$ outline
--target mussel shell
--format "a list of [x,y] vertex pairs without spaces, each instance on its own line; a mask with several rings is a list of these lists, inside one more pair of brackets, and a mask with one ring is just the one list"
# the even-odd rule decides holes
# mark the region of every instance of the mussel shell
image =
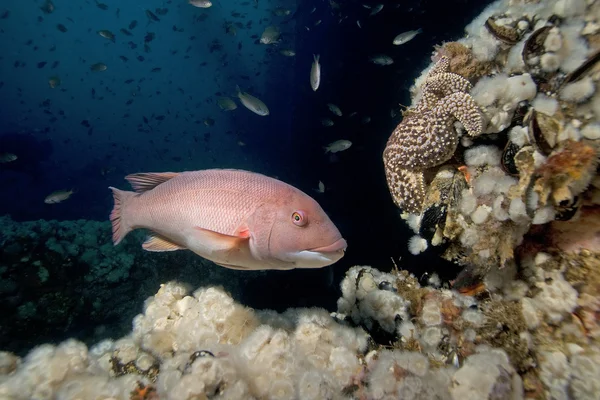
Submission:
[[589,57],[577,68],[569,74],[567,76],[564,80],[559,90],[566,85],[573,82],[577,81],[582,78],[588,73],[593,70],[596,65],[600,62],[600,49],[593,54]]
[[425,239],[429,242],[431,242],[435,234],[437,229],[445,224],[446,219],[447,215],[447,204],[432,204],[424,210],[420,228],[419,235]]
[[378,289],[381,290],[395,292],[397,292],[397,288],[391,283],[388,281],[383,281],[378,284]]
[[438,228],[444,229],[449,207],[456,207],[459,201],[462,190],[468,187],[465,175],[453,166],[448,165],[441,168],[437,173],[435,177],[429,185],[423,208],[423,216],[419,233],[426,240],[431,241]]
[[501,163],[502,169],[508,174],[514,176],[519,176],[519,171],[514,161],[514,157],[520,149],[514,142],[508,141],[506,145],[502,154]]
[[549,33],[553,26],[545,26],[533,32],[526,41],[522,53],[522,58],[526,65],[529,65],[528,60],[533,57],[539,55],[544,52],[544,42]]
[[572,202],[568,202],[571,204],[561,204],[556,207],[555,208],[557,212],[554,220],[563,221],[567,221],[573,218],[579,209],[582,203],[582,199],[576,195]]
[[517,29],[513,27],[501,26],[497,25],[492,17],[490,17],[485,21],[485,26],[492,35],[497,39],[502,42],[511,45],[517,44],[520,39],[520,35]]
[[539,112],[532,108],[526,119],[528,126],[529,139],[541,153],[547,156],[551,153],[556,146],[557,142],[557,138],[562,129],[559,121],[549,115]]

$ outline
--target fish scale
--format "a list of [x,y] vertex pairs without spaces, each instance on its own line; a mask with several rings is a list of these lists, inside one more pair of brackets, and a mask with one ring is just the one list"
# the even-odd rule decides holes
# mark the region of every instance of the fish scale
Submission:
[[[144,212],[136,211],[132,212],[132,221],[143,221],[145,213],[149,211],[152,215],[151,224],[163,223],[170,227],[179,225],[184,221],[192,221],[195,225],[224,234],[232,235],[238,227],[240,219],[248,212],[248,207],[253,207],[257,200],[276,196],[276,185],[256,179],[252,174],[229,174],[225,171],[203,171],[185,172],[136,198],[132,204],[135,210],[149,210]],[[161,221],[164,215],[169,215],[169,220]],[[143,225],[150,225],[145,220]],[[133,226],[142,225],[134,222]]]

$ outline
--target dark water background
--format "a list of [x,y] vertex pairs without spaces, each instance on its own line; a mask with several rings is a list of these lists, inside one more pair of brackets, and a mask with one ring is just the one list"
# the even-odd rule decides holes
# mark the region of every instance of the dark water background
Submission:
[[[318,305],[333,309],[338,295],[336,287],[347,268],[357,264],[372,265],[386,271],[392,266],[390,258],[402,258],[399,266],[419,274],[435,271],[455,273],[455,269],[439,262],[433,254],[410,257],[405,246],[411,234],[401,221],[386,186],[381,157],[387,138],[401,117],[392,118],[389,110],[410,102],[408,89],[429,61],[434,45],[463,36],[463,27],[489,3],[481,0],[402,0],[384,2],[383,11],[371,17],[361,1],[340,1],[338,11],[325,1],[245,1],[218,1],[207,11],[193,7],[185,1],[79,1],[55,0],[55,11],[48,15],[39,10],[45,1],[3,0],[0,7],[0,152],[17,153],[18,161],[0,165],[0,212],[20,221],[39,219],[106,219],[113,205],[108,185],[126,188],[125,175],[133,172],[193,170],[211,168],[242,168],[277,177],[316,197],[350,244],[346,256],[338,264],[325,270],[273,272],[263,281],[267,293],[249,300],[250,306],[282,309],[288,306]],[[215,102],[219,95],[235,96],[235,84],[266,102],[272,115],[260,118],[240,105],[232,112],[221,111]],[[313,54],[321,54],[322,85],[316,93],[310,89],[309,75]],[[263,29],[272,24],[282,29],[282,43],[269,46],[257,43]],[[351,149],[332,156],[323,154],[322,146],[340,138],[353,141]],[[74,188],[76,192],[69,201],[53,205],[44,204],[44,198],[53,191]],[[392,40],[398,33],[422,27],[423,33],[403,46],[392,46]],[[369,62],[369,57],[382,52],[394,58],[394,65],[380,67]],[[293,14],[284,18],[272,15],[274,7],[290,8]],[[325,104],[336,103],[345,114],[340,118],[330,113]],[[105,28],[117,35],[114,43],[96,34]],[[100,61],[109,67],[105,72],[92,72],[89,66]],[[47,85],[50,76],[59,76],[62,84],[53,90]],[[294,48],[297,57],[284,57],[277,52],[282,48]],[[226,32],[225,25],[240,22],[235,37]],[[313,191],[320,179],[327,186],[324,195]],[[332,118],[334,127],[322,127],[321,118]],[[150,21],[145,10],[152,10],[161,21]],[[130,29],[132,36],[121,34],[120,28]],[[364,116],[372,118],[368,125],[360,122]],[[203,122],[209,118],[215,121],[211,127]],[[143,43],[153,35],[146,51]],[[56,25],[61,24],[68,30],[62,33]],[[137,27],[128,28],[135,19]]]

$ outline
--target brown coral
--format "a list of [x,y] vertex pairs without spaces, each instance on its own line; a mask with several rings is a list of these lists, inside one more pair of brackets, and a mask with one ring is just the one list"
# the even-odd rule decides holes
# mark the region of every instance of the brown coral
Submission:
[[564,142],[561,150],[550,155],[544,164],[535,171],[537,177],[534,189],[540,196],[540,201],[542,205],[546,204],[548,200],[552,200],[555,206],[564,205],[563,203],[574,203],[574,197],[580,194],[588,186],[595,174],[596,168],[598,164],[598,155],[597,150],[585,143],[568,140]]
[[492,63],[488,62],[481,62],[474,57],[472,50],[460,43],[456,42],[446,42],[441,46],[437,46],[433,57],[435,61],[443,56],[447,57],[450,61],[449,70],[452,73],[460,75],[464,77],[472,82],[483,76],[488,75],[492,69]]

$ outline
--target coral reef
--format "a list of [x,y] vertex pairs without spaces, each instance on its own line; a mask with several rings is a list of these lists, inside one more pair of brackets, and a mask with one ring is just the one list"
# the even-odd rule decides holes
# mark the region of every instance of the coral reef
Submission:
[[143,314],[135,316],[131,333],[117,340],[107,339],[88,347],[72,338],[57,345],[40,345],[21,358],[7,352],[0,353],[0,397],[10,399],[49,398],[182,399],[214,398],[233,399],[459,399],[553,398],[598,399],[600,391],[596,378],[600,369],[599,283],[600,254],[587,252],[571,255],[538,252],[524,255],[520,272],[506,268],[486,277],[487,290],[474,297],[439,286],[439,279],[431,275],[427,286],[420,285],[417,279],[406,271],[383,272],[368,266],[351,267],[341,284],[342,294],[335,314],[316,308],[290,309],[283,313],[266,310],[254,310],[236,302],[220,287],[202,287],[191,294],[185,285],[174,282],[163,284],[157,294],[146,301]]
[[[16,222],[7,217],[0,217],[0,305],[0,348],[20,351],[42,341],[52,341],[76,331],[79,336],[95,341],[108,335],[125,334],[130,321],[136,313],[137,299],[143,299],[151,295],[163,281],[185,276],[188,283],[199,286],[204,282],[223,282],[231,292],[236,292],[250,280],[265,275],[261,272],[239,275],[223,269],[190,254],[149,254],[140,248],[142,237],[135,234],[119,247],[113,246],[110,235],[110,223],[84,220],[72,221],[48,221]],[[161,268],[165,264],[180,265],[177,271]]]
[[[409,243],[409,249],[414,255],[436,246],[444,258],[469,267],[471,275],[484,277],[493,266],[507,267],[516,264],[515,251],[527,234],[536,235],[539,241],[552,241],[561,221],[572,221],[579,231],[591,234],[598,231],[598,219],[585,217],[596,214],[600,204],[598,192],[600,149],[600,96],[596,90],[598,79],[600,7],[596,1],[572,0],[542,0],[529,2],[501,0],[494,3],[466,27],[467,37],[435,48],[432,66],[424,71],[411,89],[413,106],[391,136],[383,158],[390,165],[390,150],[407,159],[422,157],[423,150],[405,139],[398,141],[399,131],[408,130],[416,134],[417,130],[412,128],[413,109],[420,109],[424,99],[429,99],[432,76],[436,76],[441,62],[445,62],[453,73],[464,75],[474,86],[462,85],[463,95],[469,95],[482,117],[481,134],[474,137],[471,126],[461,119],[448,125],[442,137],[453,139],[443,155],[425,167],[434,167],[416,177],[411,165],[393,168],[401,172],[407,167],[411,173],[395,174],[415,184],[412,188],[387,175],[392,197],[415,234]],[[565,230],[574,230],[568,225],[562,225]],[[419,199],[408,204],[411,197]],[[395,148],[402,147],[404,154]]]

